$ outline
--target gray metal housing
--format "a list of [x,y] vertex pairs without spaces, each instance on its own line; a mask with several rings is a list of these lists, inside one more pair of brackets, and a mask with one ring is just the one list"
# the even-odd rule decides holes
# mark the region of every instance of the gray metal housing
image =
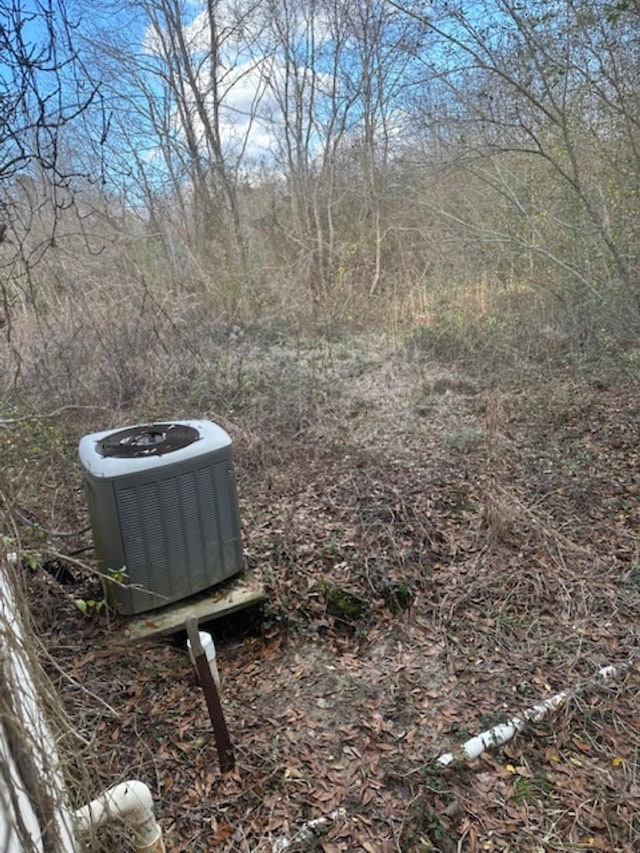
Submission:
[[[220,427],[207,421],[175,421],[196,428],[200,434],[199,440],[184,448],[156,457],[129,459],[102,457],[98,451],[98,443],[114,430],[87,435],[81,440],[79,450],[96,551],[108,602],[121,614],[134,615],[181,600],[210,587],[242,571],[243,561],[238,502],[230,437]],[[124,580],[120,584],[116,578],[124,572]]]

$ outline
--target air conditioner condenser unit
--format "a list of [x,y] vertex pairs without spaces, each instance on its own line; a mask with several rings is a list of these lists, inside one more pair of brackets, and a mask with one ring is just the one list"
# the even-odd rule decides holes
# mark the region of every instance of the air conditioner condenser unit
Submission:
[[230,436],[220,427],[210,421],[190,420],[139,425],[87,435],[80,440],[79,451],[96,551],[108,601],[120,614],[133,615],[174,603],[211,587],[243,570],[243,561],[238,501]]

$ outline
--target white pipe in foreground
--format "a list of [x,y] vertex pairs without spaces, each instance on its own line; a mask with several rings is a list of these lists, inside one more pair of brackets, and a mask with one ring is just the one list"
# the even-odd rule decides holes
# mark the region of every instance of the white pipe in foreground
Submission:
[[[579,691],[575,690],[570,692],[562,691],[525,711],[521,717],[512,717],[505,723],[498,724],[468,740],[454,753],[445,753],[438,758],[436,763],[446,767],[456,759],[473,759],[478,757],[487,749],[507,743],[529,722],[537,722],[541,720],[551,712],[562,706],[570,697]],[[617,667],[609,665],[601,668],[595,678],[605,679],[618,675],[628,669],[629,664]]]
[[100,827],[113,820],[120,819],[133,830],[136,853],[166,853],[162,836],[162,832],[155,819],[153,798],[147,785],[140,781],[133,780],[115,785],[97,798],[74,813],[74,818],[79,832],[87,832],[94,828]]

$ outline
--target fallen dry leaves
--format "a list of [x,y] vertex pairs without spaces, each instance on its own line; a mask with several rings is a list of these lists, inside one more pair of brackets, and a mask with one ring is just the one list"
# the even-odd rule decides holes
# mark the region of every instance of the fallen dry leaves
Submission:
[[[622,679],[583,693],[549,720],[532,726],[507,745],[465,765],[436,769],[432,759],[478,732],[591,675],[603,664],[625,662],[636,653],[640,607],[640,414],[636,389],[619,386],[606,391],[558,379],[556,386],[505,389],[501,398],[450,396],[430,418],[380,427],[373,444],[303,434],[268,470],[244,472],[241,452],[238,461],[249,568],[262,574],[269,591],[269,605],[254,625],[239,618],[217,629],[219,664],[224,680],[224,708],[237,753],[236,772],[220,777],[206,709],[184,648],[159,644],[129,648],[120,645],[117,622],[85,618],[54,590],[55,611],[33,604],[49,649],[75,681],[55,677],[71,716],[100,758],[97,781],[105,785],[126,777],[140,777],[153,787],[169,851],[270,851],[278,839],[292,839],[307,822],[344,810],[345,817],[327,821],[311,840],[294,841],[289,850],[356,851],[510,851],[603,850],[627,853],[640,848],[640,733],[639,672],[633,665]],[[456,424],[485,431],[485,440],[462,447],[443,440]],[[344,607],[329,594],[333,589],[344,594]]]

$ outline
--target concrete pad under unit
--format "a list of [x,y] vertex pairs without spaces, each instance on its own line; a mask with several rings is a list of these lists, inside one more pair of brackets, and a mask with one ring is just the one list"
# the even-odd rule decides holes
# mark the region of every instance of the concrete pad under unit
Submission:
[[208,591],[159,609],[130,618],[124,630],[125,637],[133,641],[165,636],[185,629],[185,623],[188,617],[195,616],[199,622],[203,623],[227,616],[237,611],[259,603],[266,599],[266,591],[263,583],[255,576],[244,574]]

